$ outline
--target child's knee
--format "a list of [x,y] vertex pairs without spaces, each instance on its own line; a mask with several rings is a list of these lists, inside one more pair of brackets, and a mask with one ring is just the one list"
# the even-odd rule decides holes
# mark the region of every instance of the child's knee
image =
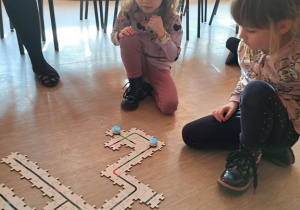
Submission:
[[127,46],[132,47],[138,45],[140,45],[140,41],[139,37],[135,34],[130,36],[125,36],[120,39],[120,45],[121,47],[125,47]]
[[183,127],[182,132],[182,138],[185,144],[190,145],[189,143],[190,141],[190,137],[191,131],[190,133],[191,128],[190,124],[187,124]]
[[159,103],[159,107],[162,113],[170,115],[175,113],[174,112],[177,110],[178,104],[178,100],[176,99],[171,99],[173,100],[169,100],[164,102],[160,104]]

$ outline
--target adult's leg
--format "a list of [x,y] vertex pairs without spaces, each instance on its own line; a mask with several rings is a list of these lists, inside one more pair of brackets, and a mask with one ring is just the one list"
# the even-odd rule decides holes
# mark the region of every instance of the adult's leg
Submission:
[[60,79],[60,78],[56,70],[49,65],[44,58],[42,51],[40,35],[40,31],[38,11],[37,7],[36,0],[3,0],[7,13],[16,30],[28,52],[32,63],[32,67],[40,83],[48,87],[52,87],[57,85]]
[[235,150],[239,148],[240,140],[239,142],[240,126],[240,112],[238,111],[232,115],[230,119],[226,121],[221,123],[216,120],[213,115],[210,115],[191,122],[187,124],[183,127],[182,133],[182,137],[184,141],[188,146],[199,149],[222,149]]

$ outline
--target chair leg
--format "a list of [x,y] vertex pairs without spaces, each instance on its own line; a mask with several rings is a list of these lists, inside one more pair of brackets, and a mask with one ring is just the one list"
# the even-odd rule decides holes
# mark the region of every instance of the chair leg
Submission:
[[50,13],[51,22],[52,28],[53,38],[55,51],[59,51],[58,41],[57,36],[57,32],[56,25],[55,16],[54,9],[53,0],[48,0]]
[[83,18],[83,0],[80,0],[80,20],[84,19]]
[[105,0],[106,4],[105,2],[105,14],[104,29],[104,33],[106,33],[108,21],[108,14],[109,4],[109,0]]
[[88,12],[89,0],[86,0],[85,9],[85,19],[89,18],[88,17]]
[[38,0],[38,4],[39,16],[40,27],[42,39],[42,41],[46,41],[45,31],[44,20],[43,5],[43,0]]
[[104,29],[103,16],[103,7],[102,0],[99,0],[99,6],[100,16],[100,20],[101,28]]
[[113,22],[113,26],[114,26],[118,11],[119,1],[120,0],[116,0],[115,3],[114,17]]
[[207,0],[205,0],[205,11],[204,18],[204,22],[207,22]]
[[[97,0],[93,0],[93,2],[95,17],[97,30],[99,30],[99,20],[97,4]],[[100,13],[101,23],[101,28],[103,28],[103,13],[102,4],[102,0],[99,0]],[[85,0],[85,19],[88,19],[88,12],[89,0]],[[84,19],[83,18],[83,6],[84,0],[80,0],[80,20]]]
[[[198,0],[198,10],[197,25],[197,37],[200,38],[200,12],[201,10],[200,9],[202,0]],[[201,14],[203,15],[203,13]],[[203,18],[203,16],[201,17]],[[201,20],[203,21],[203,19]]]
[[1,39],[4,38],[4,29],[3,24],[2,9],[2,1],[0,0],[0,35]]
[[186,0],[186,10],[185,8],[186,12],[186,40],[189,40],[189,0]]
[[99,30],[99,20],[98,11],[97,4],[97,0],[93,0],[94,9],[95,15],[96,25],[98,32]]
[[203,4],[203,0],[202,0],[198,0],[198,4],[199,2],[200,1],[201,13],[201,21],[203,24],[204,20],[204,13]]
[[213,10],[213,11],[211,15],[210,22],[209,20],[209,24],[210,26],[213,20],[213,18],[216,14],[220,1],[221,0],[216,0]]

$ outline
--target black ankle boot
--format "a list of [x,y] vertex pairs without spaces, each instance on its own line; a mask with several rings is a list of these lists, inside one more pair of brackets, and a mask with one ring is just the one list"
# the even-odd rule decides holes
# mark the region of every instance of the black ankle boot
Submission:
[[153,88],[151,84],[144,82],[143,83],[142,87],[144,91],[145,91],[147,95],[151,96],[152,94]]
[[255,191],[257,184],[257,168],[260,161],[261,156],[262,152],[258,151],[253,152],[244,148],[240,150],[230,153],[226,159],[227,163],[225,167],[225,170],[219,178],[218,181],[219,184],[231,190],[241,192],[247,190],[253,180],[253,186]]
[[292,149],[290,148],[288,148],[288,149],[282,152],[274,153],[269,152],[265,151],[263,153],[262,158],[267,160],[277,165],[285,168],[295,163],[295,157]]
[[121,103],[121,108],[125,110],[134,110],[138,108],[139,102],[145,98],[147,95],[147,91],[146,93],[143,89],[143,84],[142,77],[137,77],[139,78],[133,78],[129,79],[129,86],[126,90],[123,95],[123,99]]

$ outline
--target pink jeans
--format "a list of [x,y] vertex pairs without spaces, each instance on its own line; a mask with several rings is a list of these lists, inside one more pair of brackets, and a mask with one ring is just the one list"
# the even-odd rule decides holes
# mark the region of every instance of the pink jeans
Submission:
[[177,110],[178,102],[178,97],[176,87],[174,82],[170,74],[170,70],[166,69],[159,69],[151,65],[143,53],[142,49],[142,45],[140,39],[136,34],[132,36],[127,36],[123,37],[120,41],[121,56],[127,73],[127,78],[136,78],[142,76],[144,82],[147,82],[151,84],[153,88],[152,94],[154,97],[158,106],[162,113],[167,114],[173,114]]

